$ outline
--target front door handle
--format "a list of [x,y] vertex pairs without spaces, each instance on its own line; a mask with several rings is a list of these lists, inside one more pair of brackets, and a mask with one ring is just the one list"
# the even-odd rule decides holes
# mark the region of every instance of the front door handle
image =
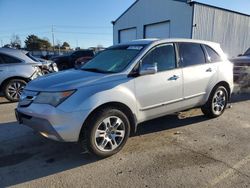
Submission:
[[175,75],[174,75],[167,80],[171,81],[176,80],[180,78],[179,76]]
[[212,72],[212,68],[209,68],[205,71],[208,72]]

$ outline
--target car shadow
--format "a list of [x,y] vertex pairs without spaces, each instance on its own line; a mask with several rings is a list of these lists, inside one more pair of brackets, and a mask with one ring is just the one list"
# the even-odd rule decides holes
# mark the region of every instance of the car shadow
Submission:
[[[82,153],[80,146],[74,143],[61,143],[45,139],[40,136],[34,134],[34,133],[31,129],[18,125],[16,122],[6,123],[0,124],[0,144],[5,146],[0,149],[0,187],[11,186],[31,181],[40,178],[89,164],[102,160],[89,154]],[[191,124],[208,120],[200,115],[186,118],[184,119],[179,119],[177,115],[170,115],[140,124],[137,132],[133,137],[144,135],[151,133],[164,131],[178,127],[187,126]],[[106,161],[110,159],[102,159]],[[7,134],[7,136],[1,136]]]
[[163,131],[180,127],[187,126],[191,124],[197,123],[208,120],[207,118],[202,115],[197,115],[190,117],[189,116],[180,118],[178,115],[174,114],[170,115],[159,118],[142,123],[138,125],[137,131],[134,136],[144,135],[152,133],[159,132]]
[[242,93],[240,94],[233,94],[232,96],[231,103],[236,103],[250,100],[250,93]]

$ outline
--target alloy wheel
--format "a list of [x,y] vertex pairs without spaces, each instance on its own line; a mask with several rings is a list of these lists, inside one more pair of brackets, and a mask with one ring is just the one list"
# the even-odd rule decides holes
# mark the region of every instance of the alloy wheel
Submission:
[[20,97],[23,90],[25,86],[25,84],[21,82],[15,81],[17,82],[14,82],[10,83],[7,89],[7,94],[10,95],[8,96],[14,100],[18,100]]
[[215,92],[212,102],[212,109],[214,113],[214,114],[219,115],[222,113],[225,108],[226,104],[226,94],[224,90],[223,89],[219,89]]
[[115,116],[111,116],[106,118],[97,126],[97,128],[95,132],[95,143],[97,148],[102,151],[112,151],[119,147],[121,144],[125,136],[125,127],[124,123],[119,117]]

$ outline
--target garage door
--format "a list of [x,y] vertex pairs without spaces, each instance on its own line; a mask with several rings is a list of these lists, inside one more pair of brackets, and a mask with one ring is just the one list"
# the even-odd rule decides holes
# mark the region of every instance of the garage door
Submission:
[[119,33],[119,42],[122,43],[131,41],[136,39],[136,28],[132,28],[130,29],[120,30]]
[[170,22],[168,21],[166,22],[157,23],[153,24],[147,25],[144,27],[145,31],[145,35],[144,38],[170,38]]

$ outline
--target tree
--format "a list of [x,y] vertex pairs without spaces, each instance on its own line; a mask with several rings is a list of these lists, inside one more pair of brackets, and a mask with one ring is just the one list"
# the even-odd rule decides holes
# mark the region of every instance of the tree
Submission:
[[19,49],[21,48],[21,40],[19,36],[15,34],[13,34],[11,38],[10,45],[11,47]]
[[66,49],[71,47],[70,46],[68,42],[63,42],[62,49]]
[[29,50],[40,50],[41,46],[41,42],[40,44],[39,39],[36,35],[30,35],[26,38],[25,42],[26,48]]
[[26,38],[25,43],[27,49],[32,51],[35,50],[39,50],[46,49],[46,50],[51,48],[51,44],[48,40],[42,39],[35,35],[30,35]]

